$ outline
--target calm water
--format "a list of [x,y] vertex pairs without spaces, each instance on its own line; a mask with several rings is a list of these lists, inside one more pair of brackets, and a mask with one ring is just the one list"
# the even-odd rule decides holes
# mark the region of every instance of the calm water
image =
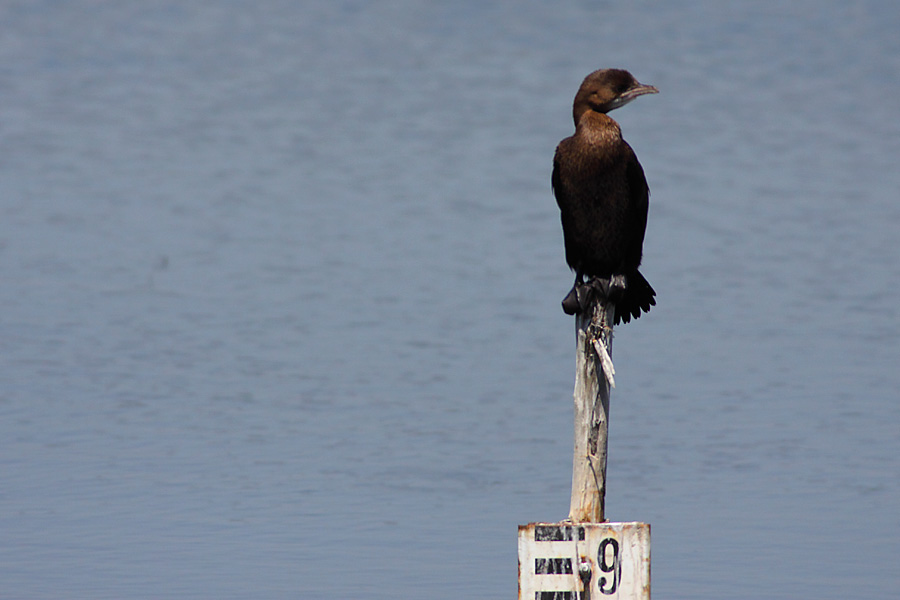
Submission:
[[653,193],[643,270],[660,295],[654,312],[617,332],[607,508],[613,521],[643,520],[653,526],[653,585],[655,598],[889,598],[898,594],[900,545],[900,202],[900,13],[893,2],[536,2],[5,2],[0,9],[0,579],[1,598],[512,598],[516,592],[516,525],[565,517],[569,505],[574,328],[557,304],[571,284],[549,180],[552,150],[572,129],[569,104],[584,74],[603,66],[624,66],[662,91],[615,114],[644,164]]

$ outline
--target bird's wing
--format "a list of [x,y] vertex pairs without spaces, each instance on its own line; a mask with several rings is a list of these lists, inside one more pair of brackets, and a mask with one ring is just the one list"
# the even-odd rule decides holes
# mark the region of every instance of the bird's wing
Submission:
[[633,212],[634,225],[633,230],[638,237],[633,242],[639,254],[643,243],[647,222],[649,206],[649,189],[642,166],[629,145],[630,157],[627,167],[626,174]]

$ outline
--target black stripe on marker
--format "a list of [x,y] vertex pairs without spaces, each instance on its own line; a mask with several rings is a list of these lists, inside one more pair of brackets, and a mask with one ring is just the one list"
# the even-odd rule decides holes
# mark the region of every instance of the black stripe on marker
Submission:
[[563,526],[535,526],[535,541],[574,541],[577,532],[577,539],[581,541],[585,540],[585,531],[584,527]]

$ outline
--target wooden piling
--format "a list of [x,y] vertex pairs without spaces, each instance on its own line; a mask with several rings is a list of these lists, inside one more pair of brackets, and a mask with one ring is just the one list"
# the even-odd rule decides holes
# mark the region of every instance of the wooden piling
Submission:
[[609,280],[593,280],[578,289],[578,301],[586,309],[576,317],[576,378],[574,394],[575,422],[572,491],[568,520],[555,523],[533,523],[519,527],[518,549],[519,565],[519,600],[547,598],[581,600],[607,597],[620,600],[650,600],[650,525],[641,522],[611,523],[605,520],[605,506],[608,420],[611,388],[615,387],[614,370],[611,358],[615,305],[613,300],[624,290],[624,277],[617,276]]
[[574,393],[574,446],[572,488],[569,517],[570,521],[601,523],[605,521],[605,506],[608,423],[611,387],[615,387],[613,364],[611,360],[615,304],[608,299],[624,290],[624,282],[620,276],[608,281],[594,281],[585,286],[589,307],[576,316],[576,375]]

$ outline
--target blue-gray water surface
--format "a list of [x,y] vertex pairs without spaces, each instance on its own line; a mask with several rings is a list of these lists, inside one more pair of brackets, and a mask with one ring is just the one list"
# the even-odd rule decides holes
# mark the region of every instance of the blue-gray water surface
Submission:
[[572,446],[573,323],[558,307],[571,282],[549,179],[554,144],[572,132],[571,100],[583,76],[599,67],[622,66],[662,91],[614,113],[643,164],[653,193],[642,270],[659,294],[653,312],[616,331],[607,516],[651,523],[654,597],[694,599],[889,598],[900,588],[900,241],[900,12],[891,0],[615,2],[228,1],[4,2],[0,15],[0,599],[107,598],[511,598],[516,592],[516,526],[567,516]]

